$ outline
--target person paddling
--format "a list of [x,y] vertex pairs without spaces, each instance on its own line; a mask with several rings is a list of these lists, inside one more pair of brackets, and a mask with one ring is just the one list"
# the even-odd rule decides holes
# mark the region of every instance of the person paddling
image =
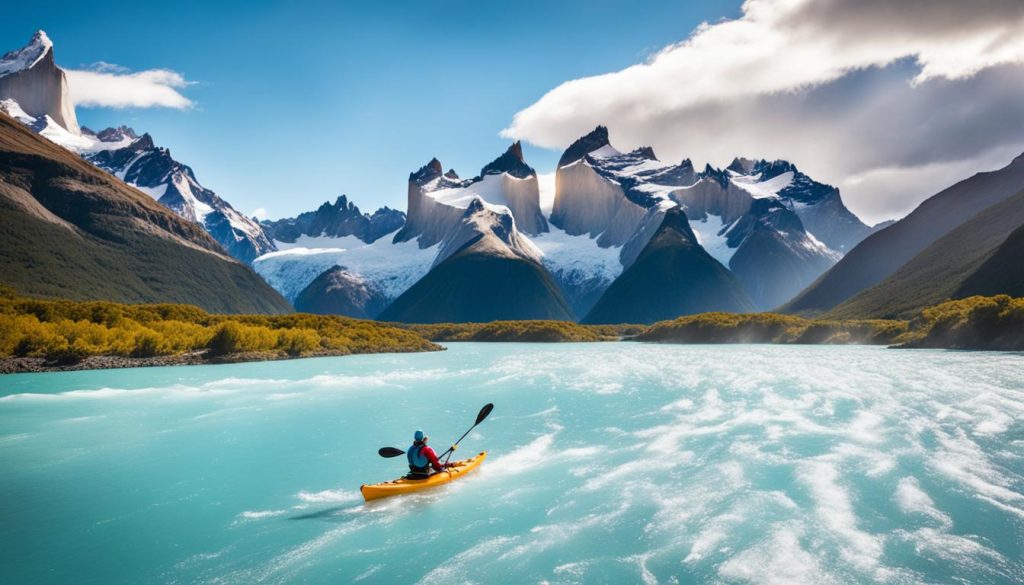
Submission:
[[429,438],[421,429],[414,432],[414,442],[406,452],[408,460],[410,471],[408,478],[413,479],[425,479],[431,475],[431,469],[435,472],[441,472],[445,467],[439,460],[438,456],[432,448],[427,445]]

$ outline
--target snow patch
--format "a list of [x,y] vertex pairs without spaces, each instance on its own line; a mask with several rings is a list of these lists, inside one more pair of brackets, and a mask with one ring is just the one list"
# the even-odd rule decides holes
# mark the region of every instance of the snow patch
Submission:
[[27,46],[21,49],[4,54],[0,59],[0,77],[32,68],[52,49],[53,44],[44,31],[39,30]]
[[253,267],[274,288],[291,301],[318,276],[334,266],[338,265],[376,285],[389,300],[396,298],[426,274],[438,253],[439,245],[421,249],[416,239],[392,244],[393,233],[380,238],[370,245],[354,239],[359,244],[350,248],[316,248],[294,247],[266,254],[254,260]]
[[731,182],[738,187],[749,193],[755,198],[771,198],[778,197],[779,192],[787,187],[792,183],[794,176],[793,171],[788,171],[765,181],[761,181],[761,174],[734,176],[731,178]]
[[622,153],[609,144],[607,144],[587,154],[593,158],[600,159],[609,158],[621,155]]
[[599,247],[597,241],[586,234],[573,236],[549,223],[549,231],[532,237],[533,244],[539,249],[542,263],[553,273],[560,272],[562,279],[571,282],[580,282],[594,278],[600,278],[610,283],[622,272],[623,268],[620,259],[621,247]]
[[699,243],[708,253],[727,268],[737,248],[730,248],[727,243],[727,233],[738,220],[726,225],[722,217],[708,214],[704,220],[690,220],[689,223]]

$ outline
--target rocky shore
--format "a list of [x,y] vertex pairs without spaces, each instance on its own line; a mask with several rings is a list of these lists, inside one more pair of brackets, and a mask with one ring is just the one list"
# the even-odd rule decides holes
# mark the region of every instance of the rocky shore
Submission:
[[59,362],[40,357],[16,357],[0,358],[0,374],[89,370],[126,368],[221,364],[279,360],[350,355],[349,351],[324,351],[298,356],[290,355],[284,352],[246,352],[213,357],[205,351],[173,355],[137,358],[118,356],[90,356],[76,362]]

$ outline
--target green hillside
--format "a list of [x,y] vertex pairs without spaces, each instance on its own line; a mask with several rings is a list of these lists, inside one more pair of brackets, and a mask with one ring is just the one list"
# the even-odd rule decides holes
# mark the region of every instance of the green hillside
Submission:
[[182,219],[147,196],[82,160],[76,155],[40,137],[7,116],[0,113],[0,282],[24,294],[84,300],[191,303],[212,311],[274,313],[290,312],[291,306],[250,269],[231,258],[197,225]]
[[[824,317],[838,319],[863,318],[909,318],[924,308],[957,297],[960,289],[1006,240],[1009,235],[1024,224],[1024,190],[1012,197],[983,211],[936,241],[876,286],[864,291],[826,313]],[[973,281],[977,291],[989,294],[1012,293],[1012,290],[999,290],[993,277],[979,277]],[[1013,250],[1007,250],[1003,253],[1008,264],[1002,276],[1011,277],[1022,272],[1019,255],[1017,267],[1012,266]]]

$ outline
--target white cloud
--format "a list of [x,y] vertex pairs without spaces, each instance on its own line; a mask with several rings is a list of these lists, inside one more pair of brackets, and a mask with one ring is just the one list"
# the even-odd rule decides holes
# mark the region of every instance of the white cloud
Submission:
[[251,212],[250,217],[253,217],[260,221],[268,219],[269,215],[267,210],[261,207],[256,209]]
[[[684,41],[665,48],[645,62],[614,73],[567,81],[515,116],[502,135],[560,149],[598,124],[608,125],[614,141],[626,148],[651,144],[663,159],[691,158],[720,165],[739,155],[789,159],[816,178],[839,185],[851,207],[871,221],[907,212],[921,199],[949,183],[949,168],[963,168],[971,161],[996,167],[1009,161],[1004,152],[1024,150],[1024,1],[1017,0],[907,0],[746,0],[741,18],[700,26]],[[885,176],[894,199],[877,195],[878,178]]]
[[179,73],[170,70],[160,69],[131,72],[122,67],[104,62],[94,64],[89,70],[66,70],[71,98],[76,106],[121,108],[134,107],[144,108],[161,107],[184,109],[192,106],[193,102],[179,91],[192,83],[188,81]]

